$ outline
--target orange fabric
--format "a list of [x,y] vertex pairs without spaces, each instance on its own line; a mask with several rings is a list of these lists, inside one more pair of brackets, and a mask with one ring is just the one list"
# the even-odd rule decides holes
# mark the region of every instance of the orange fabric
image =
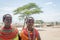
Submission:
[[22,39],[23,40],[28,40],[28,38],[22,31],[20,35]]
[[14,36],[15,38],[18,33],[18,30],[15,28],[13,32],[10,32],[8,33],[0,31],[0,38],[3,40],[10,40],[14,38]]
[[[20,35],[22,39],[23,40],[29,40],[28,35],[28,33],[26,29],[23,29],[21,33],[20,34]],[[36,36],[36,40],[37,40],[38,33],[39,32],[35,29],[34,28]],[[30,34],[31,38],[34,38],[33,37],[33,33],[31,31]],[[34,39],[30,39],[32,40]]]

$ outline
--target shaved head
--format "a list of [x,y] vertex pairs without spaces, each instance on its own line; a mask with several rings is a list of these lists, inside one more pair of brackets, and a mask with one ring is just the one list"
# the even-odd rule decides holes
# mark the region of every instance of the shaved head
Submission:
[[3,22],[6,18],[10,17],[12,20],[12,16],[9,14],[5,14],[3,17]]

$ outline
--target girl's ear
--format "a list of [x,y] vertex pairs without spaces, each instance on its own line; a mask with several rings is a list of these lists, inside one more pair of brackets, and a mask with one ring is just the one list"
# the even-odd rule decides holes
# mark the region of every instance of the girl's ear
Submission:
[[3,21],[4,23],[4,20]]

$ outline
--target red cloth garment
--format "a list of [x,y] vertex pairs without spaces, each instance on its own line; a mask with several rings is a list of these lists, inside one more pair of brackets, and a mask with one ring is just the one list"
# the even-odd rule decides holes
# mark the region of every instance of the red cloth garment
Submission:
[[[0,32],[0,38],[4,40],[10,40],[14,38],[14,36],[15,38],[18,33],[18,31],[15,27],[14,30],[11,32],[6,32],[8,33],[1,31]],[[12,30],[13,28],[12,27],[8,28],[3,27],[2,30]]]
[[[21,36],[22,37],[22,39],[26,39],[26,40],[29,40],[29,37],[28,37],[28,32],[26,28],[22,30],[23,32]],[[37,38],[38,37],[38,35],[39,34],[38,31],[36,29],[33,30],[35,31],[35,38]],[[30,37],[31,37],[31,40],[33,40],[33,37],[34,35],[33,32],[30,32]],[[23,35],[25,35],[23,36]],[[24,36],[26,36],[24,37]],[[26,37],[26,38],[25,38]]]

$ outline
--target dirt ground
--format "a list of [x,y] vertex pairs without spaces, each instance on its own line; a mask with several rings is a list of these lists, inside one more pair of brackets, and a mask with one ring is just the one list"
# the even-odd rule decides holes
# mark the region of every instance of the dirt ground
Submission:
[[50,27],[52,28],[48,27],[50,28],[45,28],[42,30],[46,29],[44,30],[46,31],[39,31],[41,39],[42,40],[60,40],[60,28],[54,28]]

